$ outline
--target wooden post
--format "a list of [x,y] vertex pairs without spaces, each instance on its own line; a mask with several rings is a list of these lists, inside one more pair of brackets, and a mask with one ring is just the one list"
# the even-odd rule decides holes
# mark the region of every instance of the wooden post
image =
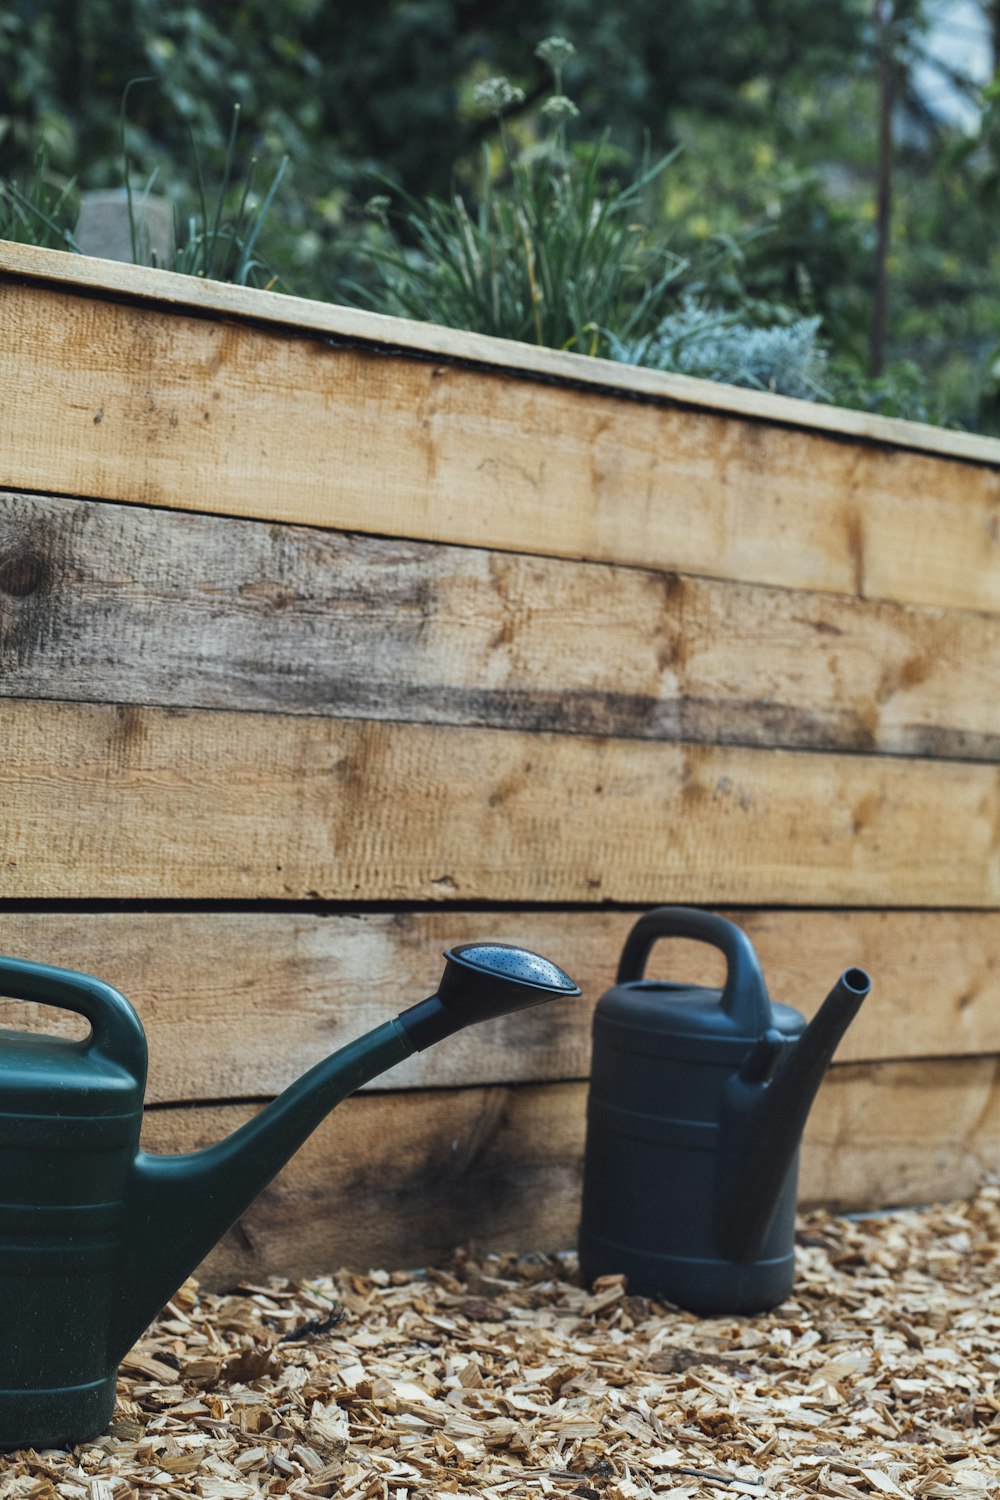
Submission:
[[888,297],[888,259],[891,223],[892,172],[892,119],[893,97],[892,54],[892,0],[875,0],[876,43],[877,49],[879,89],[879,132],[877,198],[877,233],[874,302],[869,352],[869,375],[879,377],[884,369]]

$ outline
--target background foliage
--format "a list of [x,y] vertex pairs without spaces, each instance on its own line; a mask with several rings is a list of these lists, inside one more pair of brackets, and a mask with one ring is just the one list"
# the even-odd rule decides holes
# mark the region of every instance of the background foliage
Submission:
[[[694,307],[731,327],[788,329],[767,347],[796,349],[836,400],[1000,432],[1000,256],[995,228],[1000,200],[1000,93],[987,88],[983,109],[958,124],[936,111],[920,81],[932,20],[947,0],[881,0],[893,94],[886,372],[869,378],[876,279],[880,36],[872,0],[631,0],[616,7],[588,0],[373,0],[361,7],[309,0],[239,0],[222,8],[156,0],[7,0],[0,17],[0,176],[27,184],[43,144],[50,204],[58,201],[72,178],[84,189],[121,182],[120,104],[129,79],[150,78],[129,94],[127,142],[132,171],[173,195],[182,219],[197,207],[192,134],[205,170],[220,177],[234,100],[244,117],[233,184],[244,181],[251,154],[259,158],[261,197],[286,152],[292,162],[255,249],[299,295],[386,303],[385,267],[391,257],[422,267],[420,204],[453,204],[456,190],[474,217],[489,185],[495,196],[510,188],[515,161],[534,173],[547,132],[540,110],[552,84],[536,44],[553,32],[571,37],[577,48],[562,84],[580,111],[568,130],[578,172],[591,171],[602,138],[599,170],[607,193],[628,191],[647,162],[682,147],[667,169],[650,177],[634,210],[644,241],[685,268],[672,281],[674,320],[658,343],[662,358]],[[511,149],[504,155],[493,115],[477,105],[476,86],[496,75],[508,76],[524,96],[503,115]],[[374,192],[390,197],[390,223],[363,210]],[[994,38],[1000,33],[997,0],[977,0]],[[949,88],[975,93],[957,76]]]

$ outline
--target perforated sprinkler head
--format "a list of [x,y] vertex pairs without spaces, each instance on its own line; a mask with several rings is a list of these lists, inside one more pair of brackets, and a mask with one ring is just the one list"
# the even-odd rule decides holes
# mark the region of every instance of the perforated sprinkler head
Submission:
[[543,956],[517,946],[498,942],[483,941],[463,944],[445,951],[446,966],[436,994],[398,1017],[419,1051],[469,1024],[495,1018],[558,997],[578,996],[582,991],[562,969]]

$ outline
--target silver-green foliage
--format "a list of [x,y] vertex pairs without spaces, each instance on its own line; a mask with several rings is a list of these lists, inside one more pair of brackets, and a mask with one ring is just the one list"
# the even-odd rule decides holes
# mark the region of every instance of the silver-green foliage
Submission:
[[609,338],[610,357],[630,363],[814,401],[831,399],[826,385],[827,355],[820,337],[820,318],[800,318],[767,326],[754,325],[739,317],[686,298],[680,308],[663,318],[653,332],[637,339],[623,339],[613,334]]

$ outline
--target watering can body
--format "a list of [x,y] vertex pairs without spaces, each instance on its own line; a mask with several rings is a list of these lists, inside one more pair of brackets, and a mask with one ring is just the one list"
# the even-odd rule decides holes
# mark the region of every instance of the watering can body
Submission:
[[92,1022],[91,1036],[84,1043],[0,1030],[0,1304],[3,1308],[3,1359],[0,1365],[0,1447],[56,1444],[80,1432],[94,1433],[106,1426],[114,1406],[116,1366],[108,1363],[125,1226],[125,1202],[131,1169],[138,1150],[146,1069],[145,1041],[131,1007],[99,982],[19,964],[16,974],[0,985],[2,992],[78,1011]]
[[[843,977],[810,1028],[797,1010],[770,1002],[754,949],[739,927],[709,912],[667,907],[645,914],[625,944],[616,984],[595,1007],[579,1252],[585,1276],[624,1272],[631,1292],[656,1295],[696,1313],[752,1313],[775,1307],[790,1294],[794,1279],[794,1234],[799,1146],[807,1112],[837,1042],[868,990],[867,976],[854,969],[846,986]],[[722,990],[644,978],[645,961],[655,940],[669,936],[701,939],[724,952],[728,975]]]
[[91,1024],[90,1036],[82,1042],[0,1029],[0,1302],[3,1324],[0,1352],[0,1449],[67,1445],[92,1437],[108,1425],[114,1408],[117,1368],[123,1356],[182,1282],[336,1104],[392,1065],[467,1025],[580,991],[563,972],[543,958],[504,944],[464,944],[450,952],[438,991],[320,1062],[233,1135],[203,1150],[175,1156],[150,1156],[139,1149],[147,1059],[144,1031],[134,1009],[118,991],[91,976],[15,959],[0,958],[0,995],[77,1012]]

